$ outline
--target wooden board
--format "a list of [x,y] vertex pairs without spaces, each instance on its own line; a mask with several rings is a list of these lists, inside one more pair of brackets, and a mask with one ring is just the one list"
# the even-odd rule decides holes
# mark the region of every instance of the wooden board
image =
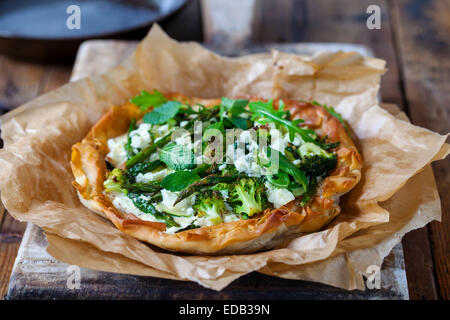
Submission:
[[15,263],[10,282],[7,299],[192,299],[196,300],[211,299],[241,300],[262,299],[408,299],[407,283],[404,268],[403,253],[400,245],[396,246],[383,263],[381,274],[381,290],[348,291],[325,285],[306,281],[289,280],[262,275],[254,272],[237,280],[220,292],[206,289],[192,282],[179,281],[102,272],[81,268],[80,289],[70,289],[67,285],[69,278],[68,265],[55,260],[45,252],[45,248],[47,244],[43,233],[37,226],[29,224],[26,231]]
[[[45,248],[47,243],[40,228],[28,223],[13,269],[8,290],[7,299],[135,299],[269,299],[409,299],[403,254],[401,244],[397,245],[383,263],[380,290],[348,291],[321,284],[304,281],[288,280],[252,273],[237,280],[220,293],[206,289],[194,283],[103,272],[85,269],[81,269],[81,289],[69,289],[67,285],[68,278],[67,265],[57,261],[46,253]],[[99,40],[85,42],[81,47],[73,70],[72,79],[78,79],[84,76],[103,72],[119,62],[135,48],[136,42],[111,41]],[[316,50],[334,50],[341,49],[358,51],[366,55],[373,54],[363,46],[332,44],[304,44],[270,44],[248,47],[238,53],[259,52],[275,47],[284,51],[308,54]],[[212,43],[209,48],[218,50]]]

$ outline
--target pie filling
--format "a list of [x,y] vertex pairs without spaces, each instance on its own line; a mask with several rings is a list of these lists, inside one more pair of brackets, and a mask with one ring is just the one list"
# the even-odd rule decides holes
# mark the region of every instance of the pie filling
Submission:
[[162,222],[166,225],[165,233],[174,233],[186,230],[257,217],[267,209],[279,208],[297,198],[301,199],[301,205],[306,205],[317,192],[320,182],[337,166],[337,157],[334,151],[340,142],[332,142],[306,126],[301,119],[292,119],[289,111],[284,109],[283,101],[252,101],[237,99],[222,98],[220,104],[207,108],[199,104],[191,105],[168,99],[156,90],[152,93],[144,92],[130,100],[145,112],[152,105],[153,110],[146,113],[142,119],[133,119],[127,133],[107,141],[109,152],[106,157],[108,171],[104,186],[104,192],[116,208],[144,220]]

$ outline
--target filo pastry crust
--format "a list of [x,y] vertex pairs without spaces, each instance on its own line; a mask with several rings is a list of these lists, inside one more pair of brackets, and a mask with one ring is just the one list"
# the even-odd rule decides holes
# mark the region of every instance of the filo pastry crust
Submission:
[[[325,226],[340,213],[339,197],[348,192],[361,180],[362,158],[342,124],[322,107],[308,103],[282,99],[286,109],[290,110],[293,119],[301,118],[305,120],[303,124],[314,130],[321,136],[327,136],[330,142],[340,141],[340,145],[335,150],[338,160],[337,167],[322,181],[315,196],[304,206],[300,206],[301,196],[277,209],[267,209],[256,217],[251,219],[234,221],[213,226],[187,230],[172,234],[163,232],[166,228],[165,223],[145,221],[133,215],[118,210],[104,193],[103,183],[106,178],[107,171],[105,157],[108,153],[107,140],[126,133],[131,119],[141,119],[143,114],[138,107],[130,103],[112,107],[91,129],[83,140],[72,147],[71,165],[75,179],[73,183],[81,201],[86,207],[108,219],[120,230],[137,239],[168,250],[185,253],[214,255],[223,254],[236,254],[249,253],[281,246],[290,240],[302,234],[317,231]],[[170,94],[165,97],[191,104],[201,103],[208,108],[220,103],[220,99],[202,99],[186,97],[180,94]],[[251,100],[262,100],[253,97]]]

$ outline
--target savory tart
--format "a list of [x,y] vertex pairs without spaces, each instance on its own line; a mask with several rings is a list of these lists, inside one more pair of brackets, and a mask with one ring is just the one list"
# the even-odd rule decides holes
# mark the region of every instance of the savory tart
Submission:
[[247,253],[279,246],[301,234],[320,230],[340,213],[339,197],[351,190],[359,182],[361,175],[362,159],[351,138],[348,126],[333,108],[321,105],[284,99],[277,101],[258,99],[199,99],[176,94],[163,94],[155,90],[151,93],[144,91],[124,105],[112,107],[92,128],[86,137],[72,147],[71,165],[75,178],[73,184],[83,205],[109,219],[120,230],[140,240],[171,251],[200,254],[226,254]]

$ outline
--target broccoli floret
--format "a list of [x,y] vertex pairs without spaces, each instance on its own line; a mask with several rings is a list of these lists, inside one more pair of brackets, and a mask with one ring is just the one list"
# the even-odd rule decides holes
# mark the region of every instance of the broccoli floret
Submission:
[[127,191],[125,187],[127,183],[127,178],[125,172],[118,168],[114,168],[108,175],[107,180],[105,180],[103,184],[106,191],[110,192],[114,192],[127,193]]
[[307,175],[314,176],[320,176],[325,175],[331,170],[335,168],[337,164],[337,158],[335,154],[327,152],[318,146],[312,143],[303,143],[298,150],[301,157],[301,162],[299,168],[304,171]]
[[199,193],[196,197],[194,208],[198,211],[198,215],[202,216],[206,216],[209,220],[215,224],[218,224],[222,222],[222,215],[225,213],[226,209],[224,201],[220,192],[211,190],[207,190],[207,191]]
[[247,218],[262,211],[268,207],[268,202],[267,197],[265,192],[266,188],[262,179],[242,178],[232,185],[229,193],[230,199],[229,201],[233,208],[236,214],[240,214],[243,218]]

